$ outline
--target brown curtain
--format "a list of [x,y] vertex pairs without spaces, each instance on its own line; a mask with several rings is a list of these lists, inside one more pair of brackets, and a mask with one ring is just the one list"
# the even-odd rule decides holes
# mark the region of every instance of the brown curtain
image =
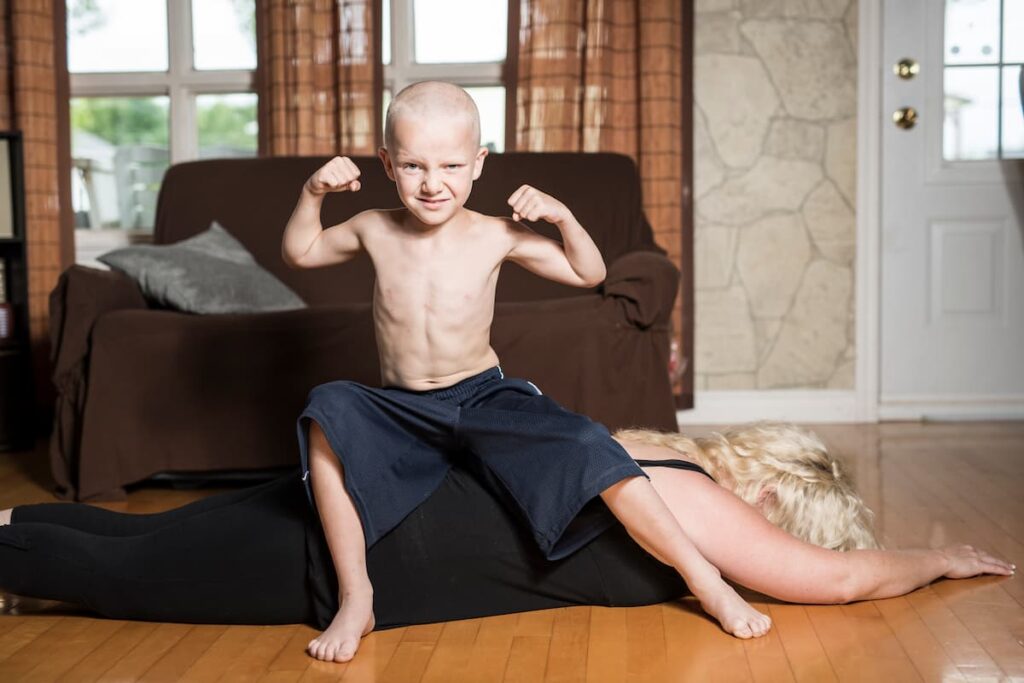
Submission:
[[675,386],[679,408],[693,407],[692,126],[692,0],[512,0],[510,6],[511,31],[518,31],[518,43],[510,42],[510,92],[514,89],[514,148],[518,151],[548,151],[617,152],[630,156],[637,163],[641,176],[645,211],[658,241],[683,274],[682,290],[674,320],[674,335],[683,362]]
[[382,70],[379,57],[381,0],[266,0],[256,4],[259,60],[260,146],[262,155],[375,154],[381,138]]
[[0,0],[0,129],[21,131],[23,137],[25,222],[28,283],[28,319],[32,359],[36,381],[37,420],[40,425],[48,425],[54,394],[49,378],[49,351],[48,298],[61,272],[73,262],[73,231],[70,203],[70,155],[67,122],[67,76],[63,2],[42,2],[38,0]]

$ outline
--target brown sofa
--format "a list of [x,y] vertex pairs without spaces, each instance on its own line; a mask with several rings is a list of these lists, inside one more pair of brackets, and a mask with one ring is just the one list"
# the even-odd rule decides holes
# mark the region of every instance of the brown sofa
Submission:
[[[172,243],[202,231],[215,219],[252,251],[257,261],[302,296],[310,308],[286,312],[200,316],[149,307],[134,281],[119,273],[75,266],[64,272],[50,297],[54,379],[58,395],[50,459],[57,495],[68,500],[108,500],[124,498],[124,486],[162,472],[201,472],[264,469],[297,463],[295,420],[312,386],[342,377],[379,387],[379,372],[370,307],[374,272],[366,256],[339,266],[313,270],[290,270],[279,257],[282,231],[304,180],[327,159],[302,157],[197,161],[173,166],[166,174],[158,201],[154,243]],[[675,413],[667,373],[670,316],[680,274],[655,243],[641,208],[639,180],[632,160],[615,154],[520,153],[491,155],[467,205],[484,213],[508,215],[507,197],[523,183],[532,184],[564,201],[594,238],[608,265],[608,279],[596,289],[576,289],[543,280],[510,263],[502,266],[491,340],[507,375],[526,377],[568,408],[588,415],[613,429],[629,425],[676,429]],[[365,208],[399,206],[397,195],[376,157],[354,157],[362,173],[362,191],[328,197],[324,209],[324,225],[332,225]],[[532,227],[555,238],[555,227],[540,222]]]

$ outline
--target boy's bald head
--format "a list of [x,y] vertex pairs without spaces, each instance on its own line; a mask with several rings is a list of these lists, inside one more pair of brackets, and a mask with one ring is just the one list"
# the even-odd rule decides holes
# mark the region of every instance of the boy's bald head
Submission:
[[449,83],[438,81],[422,81],[408,86],[400,91],[389,104],[386,117],[384,138],[385,146],[390,152],[394,152],[396,122],[405,117],[438,117],[452,119],[462,118],[471,128],[471,137],[475,149],[480,143],[480,122],[478,109],[473,99],[462,88]]

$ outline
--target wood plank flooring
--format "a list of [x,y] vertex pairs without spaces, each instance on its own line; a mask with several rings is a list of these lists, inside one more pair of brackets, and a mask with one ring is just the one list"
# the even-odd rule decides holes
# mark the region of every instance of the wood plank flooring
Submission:
[[[1024,584],[1020,578],[989,577],[959,581],[940,581],[904,597],[842,606],[803,606],[778,603],[750,593],[746,595],[773,617],[774,629],[764,638],[746,642],[726,636],[690,602],[635,608],[569,608],[389,630],[368,635],[356,660],[346,664],[325,664],[306,656],[303,648],[317,633],[309,626],[232,626],[146,623],[96,618],[79,608],[0,593],[0,681],[407,681],[411,682],[546,681],[946,681],[1024,680]],[[875,516],[887,546],[904,547],[971,542],[1024,566],[1024,423],[888,423],[880,425],[810,425],[845,459]],[[33,452],[0,455],[0,508],[51,500],[45,442]],[[147,486],[131,493],[127,501],[102,505],[110,509],[138,513],[162,511],[221,490],[183,491]],[[688,433],[703,434],[713,429],[688,427]]]

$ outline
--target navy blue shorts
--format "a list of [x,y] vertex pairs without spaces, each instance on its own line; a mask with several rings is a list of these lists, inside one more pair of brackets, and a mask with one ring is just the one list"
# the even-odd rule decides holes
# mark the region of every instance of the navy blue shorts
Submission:
[[524,516],[540,548],[550,560],[570,555],[616,522],[598,496],[603,490],[627,477],[647,476],[601,424],[563,408],[526,380],[505,378],[499,366],[442,389],[415,391],[395,387],[373,388],[349,381],[334,381],[314,387],[297,422],[302,475],[311,505],[316,508],[309,480],[308,431],[310,419],[318,423],[343,467],[345,484],[362,521],[367,547],[372,546],[429,497],[457,461],[492,478]]

